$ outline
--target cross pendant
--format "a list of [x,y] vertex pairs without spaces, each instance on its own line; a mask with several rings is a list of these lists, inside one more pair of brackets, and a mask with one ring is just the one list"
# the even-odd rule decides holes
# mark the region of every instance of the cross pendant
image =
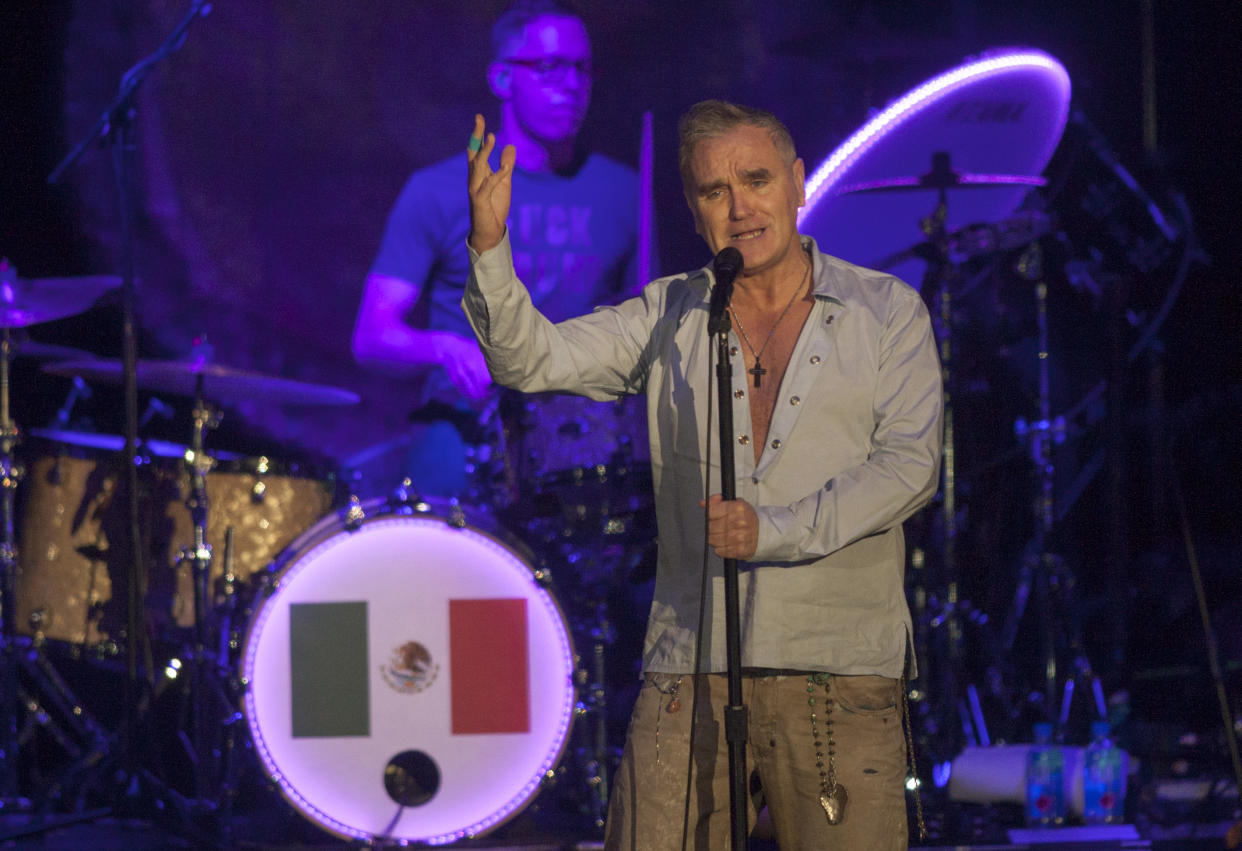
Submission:
[[746,371],[754,376],[754,387],[758,389],[761,385],[761,376],[768,372],[766,369],[762,368],[759,359],[756,357],[755,365],[750,369]]

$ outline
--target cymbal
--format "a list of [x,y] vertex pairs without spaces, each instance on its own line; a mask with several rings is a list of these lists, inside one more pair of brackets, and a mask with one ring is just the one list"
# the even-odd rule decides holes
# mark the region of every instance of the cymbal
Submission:
[[[1071,85],[1067,71],[1055,58],[1037,49],[1017,48],[987,52],[918,85],[870,119],[835,150],[806,180],[806,203],[799,216],[799,231],[815,238],[820,249],[854,263],[888,271],[918,286],[925,265],[904,255],[904,250],[927,237],[919,226],[937,205],[936,191],[946,194],[945,232],[951,233],[971,225],[1000,222],[1013,215],[1031,190],[1043,182],[1041,176],[1060,140],[1068,120]],[[888,266],[894,257],[905,261]]]
[[13,351],[15,356],[44,360],[87,360],[95,357],[91,352],[71,347],[52,344],[31,340],[21,340],[13,343]]
[[[108,451],[121,451],[125,446],[125,438],[120,435],[59,429],[34,428],[29,431],[32,436],[56,443]],[[152,438],[139,438],[136,447],[137,454],[161,458],[183,458],[190,448],[179,443]],[[208,450],[208,454],[220,461],[238,460],[245,456],[223,450]]]
[[[199,396],[219,403],[234,403],[246,401],[260,401],[276,404],[313,405],[350,405],[359,402],[358,395],[350,391],[330,386],[314,384],[208,363],[189,361],[141,361],[137,364],[136,379],[139,387],[148,390],[186,396]],[[124,378],[122,361],[98,359],[55,363],[44,366],[43,371],[64,376],[78,376],[86,380],[120,384]]]
[[838,196],[860,192],[881,192],[953,189],[965,189],[1008,186],[1042,186],[1046,184],[1046,179],[1040,176],[1010,175],[986,175],[952,172],[947,179],[937,180],[932,171],[925,175],[917,176],[892,177],[843,185],[837,191]]
[[106,292],[119,286],[121,281],[118,276],[90,276],[33,279],[11,278],[0,280],[0,327],[21,327],[51,321],[85,312]]

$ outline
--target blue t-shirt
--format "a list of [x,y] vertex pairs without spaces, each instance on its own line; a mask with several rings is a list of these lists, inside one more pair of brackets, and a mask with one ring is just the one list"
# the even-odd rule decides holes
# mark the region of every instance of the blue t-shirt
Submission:
[[[534,304],[554,322],[589,312],[598,305],[614,303],[638,291],[636,238],[638,227],[638,181],[635,171],[600,154],[590,154],[573,175],[533,174],[518,168],[514,170],[512,202],[508,223],[516,271],[531,293]],[[415,172],[408,180],[392,210],[371,272],[409,280],[422,286],[418,307],[407,320],[416,326],[474,337],[459,304],[470,267],[466,243],[469,227],[466,159],[458,155]],[[436,370],[424,399],[435,397],[455,402],[453,389],[441,371]]]

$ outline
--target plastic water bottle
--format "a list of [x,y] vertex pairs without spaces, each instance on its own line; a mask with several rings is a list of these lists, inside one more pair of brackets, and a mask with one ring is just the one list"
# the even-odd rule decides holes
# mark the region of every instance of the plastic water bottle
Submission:
[[1052,726],[1048,723],[1036,723],[1034,727],[1034,743],[1027,756],[1026,771],[1026,820],[1028,827],[1034,828],[1059,826],[1064,824],[1066,808],[1065,804],[1063,768],[1064,764],[1062,751],[1052,743]]
[[1110,724],[1106,721],[1097,721],[1092,724],[1092,740],[1084,755],[1084,821],[1088,824],[1116,824],[1124,821],[1124,808],[1126,789],[1126,757],[1110,738]]

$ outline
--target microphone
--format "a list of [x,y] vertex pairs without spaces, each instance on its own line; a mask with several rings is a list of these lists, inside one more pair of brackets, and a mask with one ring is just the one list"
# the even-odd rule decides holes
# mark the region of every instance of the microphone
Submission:
[[730,302],[735,279],[742,270],[743,260],[740,250],[728,245],[720,251],[713,260],[713,269],[715,284],[711,292],[708,331],[709,335],[727,333],[731,325],[725,314]]

